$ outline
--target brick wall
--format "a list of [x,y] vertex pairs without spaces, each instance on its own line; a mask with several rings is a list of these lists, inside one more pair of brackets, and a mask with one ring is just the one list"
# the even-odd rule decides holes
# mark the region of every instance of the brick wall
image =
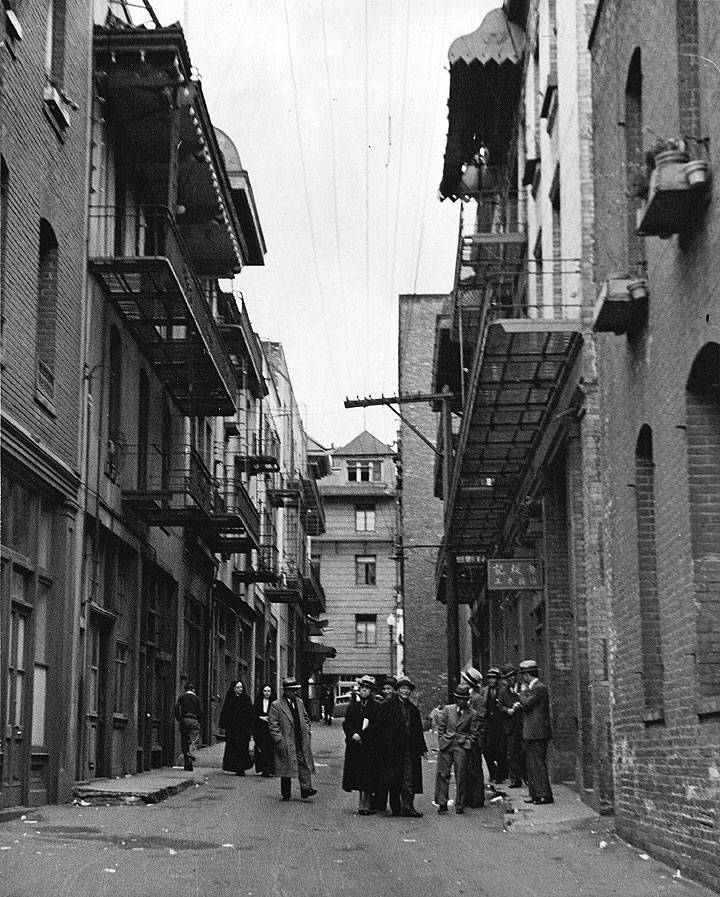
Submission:
[[[706,529],[700,498],[714,494],[718,482],[716,439],[696,417],[686,389],[694,363],[706,345],[720,343],[720,309],[715,286],[720,245],[720,220],[713,205],[698,211],[696,231],[668,240],[644,238],[650,296],[647,323],[635,339],[610,335],[597,336],[602,412],[601,449],[604,501],[603,530],[606,581],[611,592],[613,620],[610,649],[616,825],[623,836],[712,887],[720,888],[720,756],[720,715],[716,697],[705,695],[696,658],[720,651],[716,609],[710,621],[702,612],[704,601],[714,602],[718,591],[715,567],[720,545],[712,524]],[[678,6],[673,0],[626,3],[604,0],[592,47],[596,182],[595,189],[597,278],[615,270],[622,251],[624,177],[621,168],[623,133],[618,107],[633,52],[641,48],[644,138],[647,146],[657,136],[676,136],[683,130],[682,69],[677,56],[685,38],[667,39],[676,27]],[[635,449],[643,426],[653,434],[655,528],[660,641],[663,672],[663,720],[645,720],[645,695],[640,674],[641,644],[636,501]],[[714,60],[720,49],[720,8],[715,4],[699,5],[698,54]],[[698,67],[700,108],[713,108],[718,73],[708,65]],[[704,114],[711,164],[718,171],[718,119]],[[705,451],[713,458],[702,474],[694,462]],[[701,547],[692,532],[701,532],[710,540]],[[706,569],[700,557],[712,559]]]
[[[405,546],[432,546],[425,548],[406,548],[404,563],[405,651],[405,670],[416,684],[418,701],[425,710],[447,699],[447,651],[445,606],[436,601],[435,584],[435,567],[443,530],[443,503],[433,496],[434,453],[403,423],[401,427],[401,457],[403,476],[402,503],[402,537]],[[399,388],[401,394],[432,392],[432,370],[436,320],[447,300],[444,295],[400,295],[399,302]],[[435,440],[438,417],[426,403],[404,405],[402,414],[431,440]],[[461,653],[461,664],[470,658]]]

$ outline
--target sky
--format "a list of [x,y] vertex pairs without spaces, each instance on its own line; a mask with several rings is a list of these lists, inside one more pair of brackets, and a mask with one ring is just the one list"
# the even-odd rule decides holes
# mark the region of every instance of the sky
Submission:
[[267,246],[265,266],[247,267],[236,277],[255,329],[262,338],[282,342],[306,430],[323,445],[342,446],[365,428],[387,443],[395,442],[400,419],[386,408],[344,409],[345,397],[397,395],[398,294],[406,293],[448,293],[452,288],[460,204],[437,200],[447,128],[448,48],[456,37],[476,30],[488,10],[502,4],[491,0],[152,0],[161,24],[183,23],[192,63],[199,73],[213,123],[232,138],[250,178]]

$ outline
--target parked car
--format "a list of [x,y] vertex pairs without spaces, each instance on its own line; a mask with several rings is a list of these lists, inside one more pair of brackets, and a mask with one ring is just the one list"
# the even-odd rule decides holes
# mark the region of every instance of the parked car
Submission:
[[340,695],[335,698],[335,702],[333,710],[333,718],[344,718],[347,708],[353,697],[352,693],[346,693]]

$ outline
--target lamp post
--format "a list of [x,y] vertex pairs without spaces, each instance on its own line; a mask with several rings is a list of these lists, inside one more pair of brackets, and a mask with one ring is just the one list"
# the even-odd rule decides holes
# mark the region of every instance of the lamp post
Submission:
[[396,625],[396,619],[394,614],[390,613],[385,620],[388,627],[389,634],[390,654],[390,675],[394,676],[394,667],[395,643],[394,632]]

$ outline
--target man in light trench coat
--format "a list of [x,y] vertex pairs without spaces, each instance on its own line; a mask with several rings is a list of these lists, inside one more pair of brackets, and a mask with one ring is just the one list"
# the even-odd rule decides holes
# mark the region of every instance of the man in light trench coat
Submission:
[[280,777],[281,791],[281,800],[289,802],[291,794],[291,779],[297,777],[299,781],[301,798],[306,799],[316,794],[317,790],[312,787],[311,775],[314,771],[314,762],[312,754],[309,718],[303,702],[299,696],[300,686],[294,677],[287,677],[282,681],[283,695],[271,704],[268,713],[268,729],[275,746],[275,762],[276,774]]

